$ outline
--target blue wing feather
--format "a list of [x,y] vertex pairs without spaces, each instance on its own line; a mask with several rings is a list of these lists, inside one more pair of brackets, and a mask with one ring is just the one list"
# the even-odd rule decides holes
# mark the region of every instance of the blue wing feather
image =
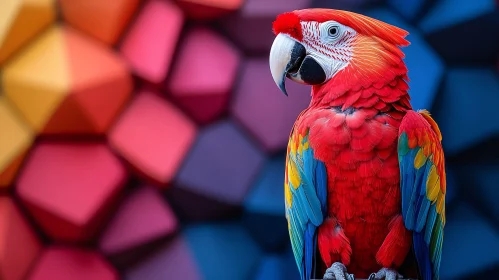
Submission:
[[308,135],[301,135],[293,133],[288,144],[287,167],[285,189],[287,193],[286,204],[286,214],[289,224],[289,230],[292,247],[296,262],[300,271],[302,280],[309,280],[314,272],[314,258],[316,253],[317,235],[317,227],[322,223],[326,213],[327,189],[327,174],[325,164],[314,158],[313,151],[308,142]]
[[445,223],[445,169],[441,144],[441,136],[437,125],[427,112],[418,113],[413,111],[408,111],[400,126],[398,148],[402,202],[402,214],[406,228],[413,231],[413,246],[420,273],[423,280],[439,279],[439,272],[442,252],[443,230]]

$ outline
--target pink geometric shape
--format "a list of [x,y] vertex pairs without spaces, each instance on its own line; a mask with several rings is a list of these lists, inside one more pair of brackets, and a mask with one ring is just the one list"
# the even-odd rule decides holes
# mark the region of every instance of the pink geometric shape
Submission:
[[226,107],[229,95],[233,87],[240,61],[240,55],[237,49],[228,41],[223,37],[214,31],[204,27],[199,27],[190,30],[179,48],[178,57],[169,80],[168,87],[173,97],[177,102],[181,106],[196,120],[201,123],[207,123],[214,120],[222,114]]
[[157,190],[150,187],[144,186],[135,191],[124,200],[114,217],[109,224],[100,241],[99,248],[107,255],[111,255],[118,254],[136,247],[141,246],[171,234],[176,230],[178,223],[176,218],[173,212],[161,195]]
[[110,133],[109,138],[111,146],[118,152],[140,173],[156,183],[164,186],[170,182],[173,178],[195,138],[196,132],[196,127],[180,110],[156,94],[148,90],[141,90],[131,104],[126,110]]
[[240,8],[243,4],[245,0],[176,0],[179,5],[190,18],[199,19],[212,19],[217,18],[223,16]]
[[306,108],[310,102],[310,94],[311,90],[310,86],[302,85],[288,81],[286,85],[289,96],[287,97],[281,92],[274,82],[270,72],[267,59],[249,59],[243,68],[240,76],[241,78],[235,91],[231,106],[231,114],[247,129],[251,132],[268,152],[277,152],[285,149],[288,142],[289,133],[300,112]]
[[63,241],[82,242],[89,241],[99,229],[117,196],[121,190],[126,179],[126,173],[124,168],[105,145],[101,143],[65,142],[42,142],[35,147],[24,168],[18,182],[17,191],[22,201],[46,233],[54,239]]
[[161,0],[149,0],[142,9],[125,38],[121,47],[121,53],[130,64],[137,75],[146,80],[153,83],[159,83],[164,80],[168,72],[175,48],[183,23],[184,19],[182,11],[174,4],[169,1]]
[[37,237],[28,223],[22,215],[18,208],[10,197],[2,196],[0,199],[0,279],[5,280],[23,280],[40,252],[41,245]]
[[109,265],[101,255],[94,251],[70,247],[48,247],[43,253],[28,279],[31,280],[91,280],[115,280],[120,279],[116,270],[110,265]]

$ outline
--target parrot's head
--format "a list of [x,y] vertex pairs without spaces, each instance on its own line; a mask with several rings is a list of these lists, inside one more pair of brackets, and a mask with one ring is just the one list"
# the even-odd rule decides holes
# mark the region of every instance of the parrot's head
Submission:
[[273,24],[273,30],[276,36],[270,52],[270,69],[274,80],[281,90],[287,95],[284,81],[288,78],[296,82],[315,86],[312,92],[328,92],[332,95],[339,96],[348,91],[364,88],[381,83],[391,83],[396,76],[406,76],[407,69],[403,61],[404,55],[399,47],[410,44],[405,38],[409,33],[399,28],[366,16],[346,11],[326,9],[305,9],[286,13],[279,15]]

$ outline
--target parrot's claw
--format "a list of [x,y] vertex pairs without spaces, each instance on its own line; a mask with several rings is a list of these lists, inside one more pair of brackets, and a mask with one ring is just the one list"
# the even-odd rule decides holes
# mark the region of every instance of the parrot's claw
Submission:
[[[404,277],[395,270],[388,268],[381,268],[376,274],[372,274],[369,278],[370,279],[374,279],[379,280],[383,279],[388,280],[394,280],[401,279]],[[374,275],[374,278],[372,278],[372,275]]]
[[355,278],[353,274],[348,274],[346,267],[341,263],[337,262],[332,264],[330,268],[327,269],[324,275],[323,280],[355,280]]

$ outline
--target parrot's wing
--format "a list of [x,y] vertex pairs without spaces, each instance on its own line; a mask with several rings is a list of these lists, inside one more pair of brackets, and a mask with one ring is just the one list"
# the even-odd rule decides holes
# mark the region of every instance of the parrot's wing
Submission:
[[446,181],[444,155],[441,143],[442,138],[438,126],[427,111],[414,112],[409,110],[400,125],[398,145],[398,153],[401,178],[402,213],[406,228],[413,231],[413,245],[420,273],[424,280],[439,279],[439,273],[442,251],[443,236],[445,221],[445,205]]
[[327,181],[326,169],[324,163],[315,159],[309,142],[308,129],[302,132],[295,130],[292,132],[288,146],[288,150],[286,163],[285,186],[285,201],[286,217],[288,221],[288,228],[293,251],[302,279],[310,279],[313,268],[313,259],[315,255],[317,236],[316,229],[323,221],[326,211]]

